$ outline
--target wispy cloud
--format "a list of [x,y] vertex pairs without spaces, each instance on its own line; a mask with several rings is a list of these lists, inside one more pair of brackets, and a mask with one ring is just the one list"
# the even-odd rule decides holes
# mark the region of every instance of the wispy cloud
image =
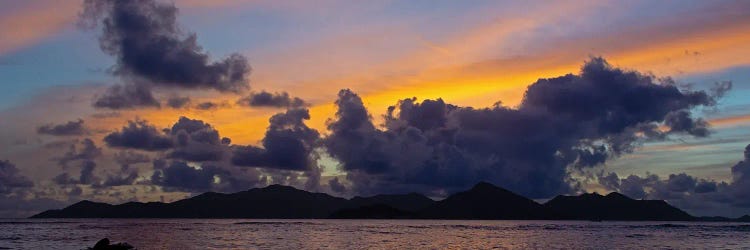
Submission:
[[7,1],[0,3],[0,30],[3,30],[3,37],[0,41],[0,56],[35,44],[41,41],[45,38],[55,35],[66,27],[69,27],[76,19],[76,15],[79,5],[70,1],[44,1]]

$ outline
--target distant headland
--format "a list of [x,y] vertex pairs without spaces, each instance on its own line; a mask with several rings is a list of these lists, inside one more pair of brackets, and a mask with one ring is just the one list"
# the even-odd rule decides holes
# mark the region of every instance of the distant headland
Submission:
[[30,218],[233,218],[276,219],[447,219],[518,220],[579,220],[602,221],[731,221],[750,222],[750,216],[746,215],[742,217],[733,219],[721,217],[695,217],[661,200],[636,200],[615,192],[603,196],[595,193],[576,196],[566,196],[560,195],[543,204],[485,182],[480,182],[468,190],[456,193],[442,200],[436,201],[417,193],[394,195],[379,195],[368,197],[355,197],[351,199],[336,197],[323,193],[314,193],[282,185],[273,185],[230,194],[208,192],[189,198],[170,203],[154,202],[131,202],[115,205],[84,200],[59,210],[49,210],[35,215]]

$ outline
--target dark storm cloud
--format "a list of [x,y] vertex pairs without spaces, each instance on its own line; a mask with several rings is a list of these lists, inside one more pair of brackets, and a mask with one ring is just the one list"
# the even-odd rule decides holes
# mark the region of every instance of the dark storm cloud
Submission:
[[479,109],[448,104],[440,99],[417,102],[415,98],[402,100],[388,109],[383,130],[372,125],[371,117],[358,96],[349,90],[339,92],[336,117],[327,124],[331,134],[323,140],[328,152],[341,162],[348,178],[358,192],[419,191],[454,190],[468,187],[479,181],[489,181],[529,197],[543,198],[577,189],[569,180],[568,167],[589,167],[604,163],[607,159],[631,152],[642,140],[664,138],[668,134],[658,129],[662,125],[669,127],[669,133],[681,133],[704,136],[708,133],[704,121],[690,117],[688,111],[695,107],[715,105],[715,96],[701,91],[681,91],[673,84],[660,82],[655,77],[612,67],[600,58],[593,58],[584,64],[579,75],[571,74],[555,78],[541,79],[529,86],[522,102],[517,109],[499,106]]
[[168,164],[168,161],[165,159],[161,158],[157,158],[152,161],[154,171],[155,170],[162,170],[166,168]]
[[94,159],[102,154],[101,148],[96,146],[93,140],[86,138],[80,142],[80,147],[76,145],[76,143],[70,145],[68,150],[61,157],[55,158],[61,166],[67,166],[68,163],[72,161],[76,161],[80,160],[85,161]]
[[120,164],[120,174],[110,175],[105,179],[103,183],[98,183],[94,186],[97,188],[102,188],[118,186],[123,186],[132,185],[138,177],[138,169],[131,169],[129,165],[150,162],[151,160],[147,155],[127,150],[115,153],[114,157],[116,162]]
[[750,180],[750,144],[748,145],[747,145],[744,151],[744,159],[732,167],[732,174],[736,177],[735,181],[736,180],[740,179],[745,180],[745,179]]
[[60,141],[54,141],[47,143],[46,143],[42,146],[45,148],[52,149],[65,148],[70,146],[72,142],[73,143],[77,143],[77,140],[62,140]]
[[71,177],[69,173],[65,172],[60,174],[53,178],[54,182],[59,185],[73,185],[77,184],[86,185],[97,184],[99,181],[99,177],[95,176],[94,171],[96,168],[96,163],[90,160],[83,160],[80,167],[81,168],[80,173],[77,179]]
[[232,164],[242,166],[263,167],[287,170],[309,170],[313,169],[314,161],[312,154],[313,149],[319,137],[319,132],[307,126],[303,121],[311,119],[307,109],[290,109],[285,112],[276,114],[269,119],[270,124],[262,141],[263,148],[249,145],[250,146],[233,146]]
[[219,132],[209,124],[202,121],[185,117],[180,117],[178,121],[171,128],[169,134],[175,142],[174,150],[169,153],[169,157],[190,161],[218,161],[222,159],[224,155],[228,150],[227,144],[227,140],[220,139]]
[[674,174],[670,175],[666,184],[666,190],[670,192],[681,192],[694,191],[698,183],[697,179],[684,173],[679,174]]
[[154,97],[149,86],[137,83],[127,83],[123,84],[119,84],[109,87],[102,96],[97,96],[92,106],[99,108],[120,109],[131,109],[145,107],[160,107],[160,104]]
[[712,88],[711,89],[712,94],[717,97],[722,97],[733,88],[733,81],[722,81],[720,82],[716,82]]
[[[232,141],[228,138],[221,138],[217,130],[209,124],[199,120],[192,119],[185,117],[180,117],[178,121],[169,129],[160,130],[143,120],[129,121],[127,126],[106,136],[104,140],[109,147],[136,149],[150,151],[165,151],[167,156],[171,158],[194,162],[213,161],[220,161],[229,150],[228,144]],[[116,155],[116,160],[129,161],[136,156],[131,152]],[[144,156],[139,158],[139,162],[149,161]],[[120,163],[126,165],[126,163]]]
[[196,105],[195,108],[201,110],[209,110],[216,109],[221,105],[214,102],[203,102]]
[[276,93],[272,93],[263,91],[256,93],[252,93],[249,95],[238,100],[237,102],[239,105],[255,107],[266,107],[289,108],[297,108],[302,107],[307,105],[303,100],[297,97],[292,97],[286,92]]
[[342,90],[339,94],[336,103],[338,110],[336,114],[336,120],[328,124],[328,130],[333,133],[326,138],[326,146],[329,152],[333,156],[342,162],[345,170],[363,169],[366,173],[380,173],[385,171],[390,167],[385,150],[386,139],[385,132],[376,129],[371,122],[371,118],[359,97],[354,93],[348,90]]
[[711,181],[696,178],[684,173],[669,175],[667,179],[662,179],[658,176],[653,174],[648,174],[644,177],[634,175],[630,175],[625,178],[620,179],[618,175],[613,172],[605,176],[598,176],[599,184],[611,190],[616,190],[629,197],[637,199],[651,198],[666,199],[673,199],[678,196],[688,192],[693,192],[698,188],[700,182],[702,186]]
[[202,167],[199,169],[188,166],[186,162],[175,161],[163,170],[155,172],[152,177],[152,183],[162,186],[191,190],[210,190],[216,175],[225,174],[223,170],[210,166]]
[[189,97],[183,97],[173,96],[169,98],[168,97],[166,104],[170,107],[176,109],[178,109],[186,107],[191,101]]
[[643,177],[632,175],[622,179],[613,173],[604,176],[599,176],[599,183],[611,190],[617,191],[634,198],[659,199],[666,200],[675,205],[687,209],[693,209],[705,207],[714,204],[721,204],[744,208],[750,207],[750,162],[750,144],[745,149],[744,159],[736,164],[731,169],[732,179],[730,183],[697,178],[683,173],[670,175],[665,180],[651,173]]
[[[666,200],[671,204],[689,211],[699,211],[708,207],[717,207],[727,205],[732,206],[736,206],[737,198],[733,193],[736,188],[733,184],[697,178],[684,173],[676,174],[671,174],[665,179],[653,174],[648,174],[644,177],[634,175],[630,175],[621,179],[615,174],[611,173],[603,180],[601,176],[599,178],[599,183],[610,190],[616,191],[635,199],[647,199]],[[717,209],[708,209],[714,213]]]
[[718,185],[716,182],[704,180],[700,180],[694,189],[695,192],[700,194],[701,193],[707,193],[716,192],[718,187]]
[[732,186],[733,188],[732,193],[736,199],[735,198],[735,203],[740,206],[745,207],[750,207],[750,144],[745,147],[744,153],[744,159],[732,167],[731,170],[733,178]]
[[77,180],[76,180],[71,177],[69,173],[62,173],[52,178],[53,182],[59,185],[66,185],[77,184]]
[[[179,118],[177,122],[171,127],[169,134],[178,138],[178,145],[186,145],[190,140],[203,143],[216,145],[220,143],[219,135],[218,131],[209,124],[197,119],[191,119],[183,116]],[[189,137],[180,137],[181,134],[189,135]]]
[[70,121],[66,123],[57,125],[51,124],[44,125],[37,128],[37,133],[42,134],[58,136],[86,135],[90,132],[83,126],[84,122],[81,118],[76,121]]
[[[173,190],[193,192],[216,191],[235,192],[241,190],[246,190],[257,185],[261,180],[257,173],[232,172],[228,169],[213,165],[207,164],[203,164],[198,167],[194,167],[185,162],[179,161],[173,161],[167,166],[160,168],[155,167],[155,171],[151,178],[151,184],[162,186],[167,191]],[[248,169],[238,169],[242,171]]]
[[329,180],[328,184],[330,188],[333,192],[340,193],[345,193],[347,190],[345,185],[344,185],[340,182],[338,177],[336,177],[334,178]]
[[77,186],[72,186],[67,193],[68,195],[74,197],[79,196],[83,193],[83,189],[81,187]]
[[659,181],[659,177],[655,175],[649,175],[644,178],[639,177],[634,175],[631,175],[621,181],[620,185],[620,189],[622,193],[626,195],[637,199],[641,199],[646,197],[647,193],[644,187],[652,185]]
[[119,131],[111,133],[104,137],[104,141],[109,147],[137,149],[149,151],[154,151],[165,150],[171,148],[173,144],[171,138],[143,120],[137,120],[135,121],[129,121],[127,126],[125,126]]
[[708,136],[709,132],[708,127],[709,126],[707,122],[700,118],[696,119],[692,118],[690,112],[686,110],[679,110],[681,111],[672,112],[667,115],[665,119],[665,125],[669,127],[670,131],[681,131],[686,132],[697,137],[704,137]]
[[178,10],[173,4],[151,0],[122,1],[118,0],[85,0],[80,18],[81,27],[88,28],[102,27],[102,32],[99,38],[101,50],[115,58],[117,62],[113,69],[114,74],[127,79],[143,80],[154,86],[159,86],[198,89],[212,89],[224,92],[238,92],[248,88],[247,80],[250,70],[246,57],[238,54],[233,54],[219,61],[211,62],[209,56],[197,43],[197,36],[193,33],[186,33],[177,23]]
[[10,194],[14,189],[19,188],[28,188],[34,186],[33,182],[26,177],[21,175],[19,171],[14,164],[6,160],[0,160],[0,195]]
[[620,182],[621,182],[617,174],[615,173],[611,173],[604,175],[603,173],[599,173],[597,177],[598,177],[598,180],[599,184],[610,189],[616,190],[620,188]]
[[139,153],[132,151],[127,150],[125,151],[116,152],[113,157],[116,162],[121,165],[122,168],[125,169],[129,168],[130,165],[141,163],[146,163],[151,161],[147,155]]
[[93,160],[102,155],[102,149],[96,146],[92,139],[86,138],[80,142],[80,147],[78,147],[76,143],[72,144],[69,148],[61,157],[53,158],[58,161],[58,164],[66,170],[71,167],[71,162],[75,162],[80,169],[80,173],[77,179],[76,178],[72,178],[68,172],[64,172],[53,178],[54,182],[60,185],[64,185],[81,184],[86,185],[98,183],[99,179],[95,176],[94,171],[97,165]]
[[92,184],[96,182],[97,182],[98,178],[94,175],[94,171],[96,167],[96,163],[92,161],[84,161],[82,164],[79,179],[79,184],[85,184],[83,185]]
[[120,117],[121,114],[118,112],[106,112],[102,113],[97,113],[90,116],[97,119],[103,119],[107,118]]
[[93,184],[93,188],[103,188],[119,186],[123,186],[132,185],[139,176],[137,170],[133,169],[128,172],[123,171],[123,173],[116,175],[110,175],[102,182]]

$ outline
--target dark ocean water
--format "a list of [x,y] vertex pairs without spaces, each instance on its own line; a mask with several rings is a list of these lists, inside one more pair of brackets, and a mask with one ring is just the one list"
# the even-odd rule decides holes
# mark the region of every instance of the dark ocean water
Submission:
[[579,222],[557,221],[449,221],[427,220],[254,220],[184,219],[0,219],[0,247],[14,249],[83,249],[92,245],[101,238],[107,237],[114,242],[126,242],[140,249],[486,249],[491,248],[530,249],[637,249],[654,248],[687,249],[750,248],[750,224],[736,223],[639,222]]

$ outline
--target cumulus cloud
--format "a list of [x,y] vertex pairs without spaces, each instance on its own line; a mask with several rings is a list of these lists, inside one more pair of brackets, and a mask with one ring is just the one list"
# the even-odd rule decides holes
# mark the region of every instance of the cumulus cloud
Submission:
[[128,125],[124,126],[121,130],[113,132],[104,137],[104,141],[109,147],[137,149],[149,151],[156,151],[170,149],[173,145],[172,140],[164,133],[152,125],[143,120],[138,120],[134,121],[129,121]]
[[232,158],[232,163],[241,166],[264,167],[288,170],[312,170],[315,163],[312,153],[318,139],[319,135],[318,131],[307,126],[304,121],[310,119],[309,109],[290,109],[285,112],[274,115],[269,120],[270,124],[262,141],[262,147],[252,146],[234,146]]
[[708,136],[709,132],[708,128],[708,124],[705,120],[698,118],[692,118],[690,112],[686,110],[679,110],[681,111],[672,112],[667,115],[664,122],[666,126],[670,127],[670,132],[675,131],[680,132],[684,132],[688,133],[697,137],[704,137]]
[[193,108],[199,110],[215,110],[221,108],[232,107],[229,103],[225,102],[221,102],[207,101],[197,103],[193,105],[190,104],[194,102],[188,97],[170,97],[166,102],[169,107],[176,109],[189,108]]
[[[142,150],[149,151],[164,151],[169,158],[178,159],[193,162],[216,161],[221,161],[229,151],[229,143],[232,141],[228,138],[221,138],[218,131],[209,124],[202,121],[185,117],[180,117],[178,121],[170,128],[161,130],[143,120],[129,121],[127,126],[104,137],[104,141],[111,147]],[[116,155],[116,160],[129,161],[138,156],[131,152],[124,152],[120,155]],[[145,156],[138,158],[139,162],[149,161]]]
[[730,183],[698,178],[684,173],[671,174],[665,179],[653,174],[648,174],[644,177],[631,175],[621,179],[614,172],[606,175],[599,174],[598,178],[599,184],[611,190],[617,191],[634,198],[641,199],[656,199],[665,200],[681,208],[691,210],[698,210],[720,206],[747,208],[750,207],[750,163],[750,144],[745,149],[744,159],[733,166],[731,170],[733,179]]
[[659,126],[669,126],[669,132],[706,136],[705,122],[686,115],[693,107],[715,105],[715,96],[701,91],[681,91],[669,81],[661,82],[653,76],[615,68],[600,58],[593,58],[584,64],[579,74],[539,80],[528,87],[522,102],[517,109],[500,106],[479,109],[448,104],[440,99],[417,102],[416,98],[404,99],[388,109],[383,129],[374,126],[367,110],[358,96],[349,90],[339,92],[336,117],[327,124],[331,134],[323,140],[328,153],[340,162],[355,190],[364,193],[415,190],[426,192],[439,190],[450,191],[467,187],[479,181],[489,181],[529,197],[542,198],[573,191],[578,188],[569,181],[569,167],[589,167],[604,163],[607,159],[631,152],[643,140],[664,138],[668,133],[660,131]]
[[252,93],[249,95],[238,100],[237,102],[239,105],[255,107],[265,107],[288,108],[297,108],[302,107],[307,105],[303,100],[297,97],[292,97],[286,92],[276,93],[272,93],[263,91],[256,93]]
[[[96,146],[93,140],[87,138],[79,142],[81,146],[77,146],[77,143],[72,144],[62,156],[54,158],[65,171],[53,178],[54,182],[60,185],[67,185],[78,184],[89,185],[99,182],[99,178],[93,173],[97,166],[94,160],[102,155],[102,149]],[[71,167],[71,162],[75,162],[76,166],[80,168],[80,173],[77,179],[70,176],[70,174],[66,170]]]
[[28,188],[34,186],[33,182],[26,177],[21,175],[19,171],[14,164],[6,160],[0,160],[0,195],[5,195],[11,193],[14,189],[21,188]]
[[166,104],[170,107],[176,109],[178,109],[186,107],[191,101],[189,97],[185,97],[173,96],[169,98],[168,97]]
[[80,142],[80,147],[76,145],[76,143],[70,145],[68,150],[62,156],[55,158],[61,166],[67,166],[68,163],[74,161],[83,160],[81,161],[91,160],[101,155],[103,150],[95,145],[94,141],[88,138],[86,138]]
[[736,164],[731,168],[733,179],[732,186],[733,188],[732,193],[736,199],[734,202],[738,205],[744,207],[750,207],[750,144],[745,147],[744,153],[744,159]]
[[250,72],[250,68],[246,58],[239,54],[232,54],[221,60],[212,62],[209,56],[197,43],[197,36],[193,33],[186,33],[177,23],[178,10],[173,4],[151,0],[123,1],[112,0],[85,0],[80,17],[80,27],[91,29],[101,26],[100,47],[104,52],[116,58],[116,63],[113,67],[113,73],[129,81],[138,81],[139,84],[129,82],[122,86],[115,86],[119,91],[111,90],[97,101],[95,107],[124,108],[154,105],[153,99],[142,99],[138,97],[145,97],[141,91],[122,91],[137,88],[150,94],[150,88],[138,88],[145,86],[167,87],[193,89],[211,89],[223,92],[239,92],[248,89],[247,79]]
[[115,57],[117,61],[114,71],[117,75],[147,80],[155,85],[205,89],[213,89],[221,91],[237,92],[247,88],[248,63],[244,56],[235,53],[220,61],[211,62],[209,57],[197,43],[197,36],[193,33],[184,33],[177,23],[177,9],[173,4],[148,0],[128,1],[106,0],[86,0],[81,15],[81,25],[91,27],[101,26],[100,48],[106,53]]
[[141,163],[146,163],[152,161],[147,155],[128,150],[117,152],[113,155],[114,161],[120,164],[122,169],[128,169],[130,165]]
[[152,178],[152,182],[155,184],[168,187],[180,188],[190,190],[210,190],[211,186],[214,182],[214,176],[225,174],[225,172],[218,168],[210,166],[201,167],[200,169],[191,167],[185,162],[177,161],[171,164],[166,168],[160,171],[155,172]]
[[80,173],[77,179],[72,177],[69,173],[65,172],[62,173],[53,178],[54,182],[59,185],[73,185],[77,184],[88,185],[96,184],[99,182],[99,178],[94,174],[94,169],[95,171],[97,165],[94,161],[90,160],[85,160],[81,162],[80,169]]
[[77,182],[77,180],[76,180],[70,176],[70,174],[66,172],[65,172],[56,176],[51,180],[55,181],[53,182],[59,185],[65,185],[76,184]]
[[90,116],[93,118],[98,119],[102,119],[118,117],[121,115],[119,112],[104,112],[102,113],[97,113]]
[[720,82],[716,82],[712,88],[711,89],[712,94],[717,97],[722,97],[731,90],[733,86],[733,82],[731,81],[722,81]]
[[144,84],[134,83],[129,83],[125,84],[120,84],[114,85],[106,90],[101,96],[97,96],[92,106],[99,108],[120,109],[130,109],[144,107],[160,107],[160,103],[154,98],[150,87]]
[[217,109],[220,105],[220,104],[213,102],[207,101],[209,102],[202,102],[196,105],[195,108],[201,110],[208,110]]
[[159,168],[155,167],[155,171],[151,178],[151,184],[162,186],[167,190],[173,190],[193,192],[214,191],[219,191],[234,192],[247,189],[256,186],[262,182],[258,173],[251,169],[229,169],[217,165],[205,164],[192,166],[185,162],[181,161],[173,161],[166,166]]
[[338,177],[336,177],[334,178],[329,180],[328,184],[331,190],[332,191],[338,193],[345,193],[347,190],[346,186],[344,185],[340,182]]
[[83,126],[84,122],[81,118],[76,121],[70,121],[66,123],[57,125],[51,124],[44,125],[37,128],[37,133],[42,134],[58,136],[76,136],[85,135],[90,132]]
[[[647,174],[643,177],[635,175],[630,175],[621,179],[616,173],[611,173],[605,176],[599,176],[599,184],[610,190],[618,192],[635,199],[648,199],[665,200],[671,204],[694,213],[701,214],[701,210],[711,207],[730,205],[734,200],[731,195],[732,185],[728,183],[697,178],[684,173],[675,174],[671,174],[665,179],[653,174]],[[716,215],[717,209],[707,209],[712,210],[712,215]]]
[[84,161],[81,167],[81,170],[79,178],[79,184],[91,184],[95,183],[98,179],[94,174],[94,171],[96,167],[96,163],[92,161]]
[[103,182],[99,182],[92,185],[95,188],[102,188],[118,186],[124,186],[133,184],[139,176],[138,171],[134,169],[128,170],[123,169],[123,173],[116,175],[109,175]]
[[188,161],[200,162],[205,161],[220,161],[228,150],[229,138],[220,139],[219,132],[209,124],[202,121],[185,117],[180,117],[178,121],[171,128],[169,134],[175,142],[174,150],[169,153],[169,157],[176,158]]

